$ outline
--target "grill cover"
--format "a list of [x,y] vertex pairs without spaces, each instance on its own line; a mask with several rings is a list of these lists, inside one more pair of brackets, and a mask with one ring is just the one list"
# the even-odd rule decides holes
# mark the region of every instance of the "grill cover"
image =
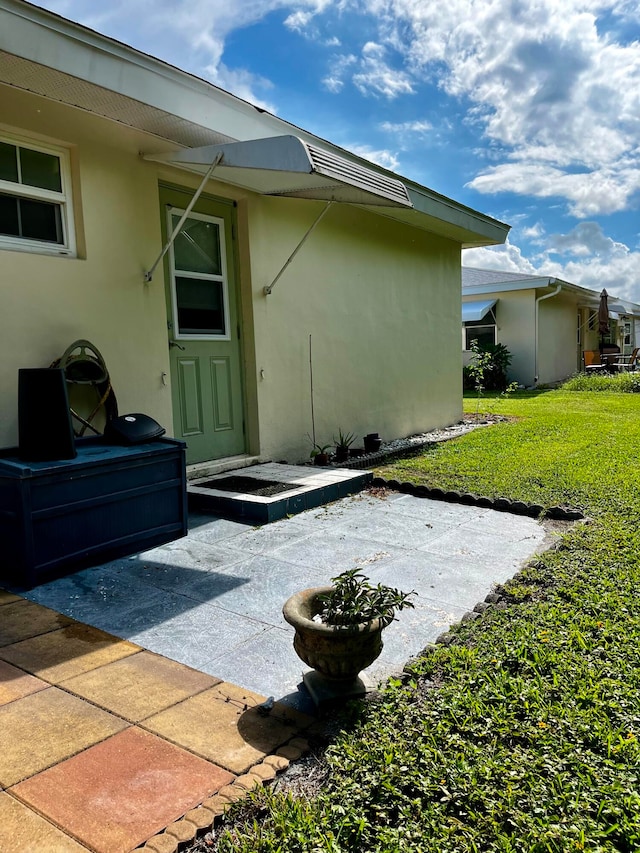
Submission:
[[134,445],[157,439],[165,433],[165,429],[147,414],[133,413],[118,417],[107,422],[104,432],[105,439],[114,444],[125,445]]

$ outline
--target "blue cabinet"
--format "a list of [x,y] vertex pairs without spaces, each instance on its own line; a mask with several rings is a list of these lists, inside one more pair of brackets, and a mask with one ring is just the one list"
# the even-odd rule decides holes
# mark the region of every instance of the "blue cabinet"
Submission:
[[51,577],[140,551],[184,536],[187,532],[187,515],[185,443],[170,439],[159,439],[135,446],[117,446],[106,443],[101,437],[77,441],[76,459],[44,462],[25,462],[20,460],[17,449],[0,451],[0,579],[20,587],[29,588]]

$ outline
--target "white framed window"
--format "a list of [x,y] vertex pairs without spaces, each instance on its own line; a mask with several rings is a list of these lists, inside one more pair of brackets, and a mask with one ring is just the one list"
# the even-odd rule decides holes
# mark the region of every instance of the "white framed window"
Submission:
[[73,218],[69,152],[62,148],[7,135],[0,134],[0,248],[60,255],[75,255],[75,240]]
[[[224,220],[218,217],[191,212],[170,248],[170,260],[174,337],[178,339],[203,340],[230,340],[227,263],[226,258]],[[167,213],[168,233],[172,234],[184,211],[170,206]]]
[[481,349],[487,346],[494,346],[497,342],[497,331],[496,324],[490,322],[491,317],[486,317],[480,321],[467,321],[464,325],[463,331],[464,333],[464,348],[470,351],[472,341],[477,340],[478,344]]

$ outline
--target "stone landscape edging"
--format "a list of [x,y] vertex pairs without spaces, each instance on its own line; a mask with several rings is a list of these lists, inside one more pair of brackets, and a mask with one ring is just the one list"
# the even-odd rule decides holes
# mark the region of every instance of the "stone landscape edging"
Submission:
[[414,484],[409,482],[403,482],[393,479],[388,480],[379,476],[373,478],[372,485],[376,487],[382,487],[417,497],[491,509],[534,518],[544,518],[556,520],[574,521],[586,518],[580,509],[555,505],[547,508],[539,504],[525,502],[502,497],[492,498],[485,496],[479,496],[472,493],[463,493],[453,490],[444,490],[440,488]]

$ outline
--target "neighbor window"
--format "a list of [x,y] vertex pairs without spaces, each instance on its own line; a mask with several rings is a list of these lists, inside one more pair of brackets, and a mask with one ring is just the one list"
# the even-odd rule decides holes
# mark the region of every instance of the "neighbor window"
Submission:
[[464,332],[465,338],[464,345],[466,350],[470,350],[472,341],[476,339],[481,350],[496,343],[496,326],[495,322],[491,323],[491,314],[480,321],[469,321],[464,324]]
[[37,145],[0,136],[0,248],[8,248],[68,255],[74,253],[68,151],[43,145]]

